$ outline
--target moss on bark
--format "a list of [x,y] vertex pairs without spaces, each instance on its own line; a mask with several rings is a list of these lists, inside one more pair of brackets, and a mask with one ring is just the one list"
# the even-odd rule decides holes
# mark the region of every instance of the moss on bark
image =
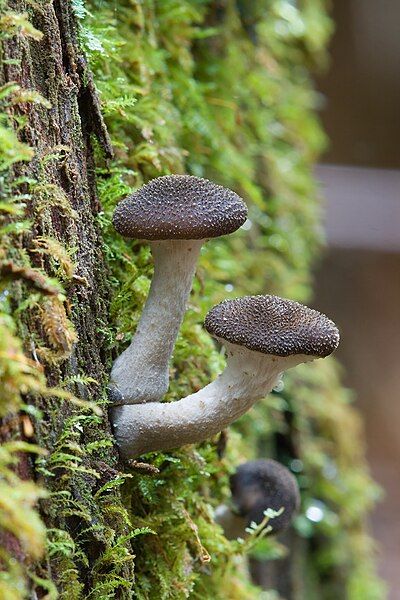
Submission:
[[[304,301],[310,297],[310,269],[319,251],[317,194],[311,168],[325,141],[314,113],[316,102],[309,71],[323,61],[331,26],[323,0],[308,0],[297,6],[286,0],[233,1],[179,0],[60,1],[4,0],[0,4],[3,29],[0,100],[1,179],[0,270],[2,276],[0,330],[2,436],[1,475],[4,494],[13,500],[2,507],[0,596],[12,599],[33,596],[55,598],[239,598],[273,598],[248,581],[246,553],[264,564],[259,580],[291,599],[345,596],[352,600],[381,598],[382,590],[373,573],[371,543],[364,526],[365,515],[377,494],[364,464],[359,421],[342,386],[334,360],[303,366],[286,379],[285,388],[256,405],[231,431],[197,446],[144,456],[142,465],[120,465],[107,419],[105,388],[112,359],[128,342],[147,293],[152,268],[149,248],[137,242],[128,244],[111,229],[111,213],[118,199],[151,177],[174,171],[208,176],[239,191],[250,205],[250,223],[236,235],[207,244],[202,257],[189,307],[175,350],[167,400],[174,400],[206,384],[223,365],[223,359],[201,327],[202,316],[217,300],[245,293],[273,292]],[[213,521],[212,507],[228,497],[228,475],[241,460],[258,455],[276,456],[297,473],[303,496],[302,512],[287,540],[290,556],[284,561],[269,562],[282,554],[282,546],[266,538],[256,545],[227,541]],[[307,519],[307,509],[316,503],[324,515],[317,525]]]

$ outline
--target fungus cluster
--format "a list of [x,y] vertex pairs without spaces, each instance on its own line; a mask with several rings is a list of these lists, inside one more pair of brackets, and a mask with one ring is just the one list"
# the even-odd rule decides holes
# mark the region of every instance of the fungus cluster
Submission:
[[220,505],[215,511],[215,519],[222,527],[227,538],[232,539],[244,536],[247,527],[252,523],[259,525],[263,520],[265,510],[270,509],[278,512],[283,508],[283,512],[268,522],[271,529],[270,534],[276,534],[282,532],[290,525],[293,516],[300,506],[300,495],[296,479],[288,469],[273,459],[260,459],[247,462],[239,466],[230,479],[230,485],[232,497],[232,506]]
[[113,220],[116,230],[124,236],[147,240],[151,246],[154,259],[154,273],[149,294],[135,334],[130,345],[114,362],[110,382],[111,414],[115,436],[123,458],[132,458],[150,451],[166,450],[186,444],[202,441],[221,431],[248,410],[274,387],[282,372],[301,363],[329,355],[338,346],[339,334],[335,324],[321,313],[293,301],[270,295],[244,297],[222,302],[209,312],[205,320],[205,329],[226,347],[227,366],[218,378],[198,392],[172,403],[160,403],[168,387],[168,364],[185,310],[201,245],[210,238],[232,233],[244,223],[247,215],[246,205],[236,193],[202,178],[185,175],[171,175],[156,178],[120,203],[115,210]]

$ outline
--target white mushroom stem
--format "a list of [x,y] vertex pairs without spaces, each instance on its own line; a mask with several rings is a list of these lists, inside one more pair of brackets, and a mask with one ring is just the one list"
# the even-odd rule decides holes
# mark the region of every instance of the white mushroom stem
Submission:
[[183,445],[202,441],[216,434],[249,410],[256,401],[266,395],[275,385],[282,371],[313,358],[308,356],[300,355],[281,357],[259,353],[224,341],[227,351],[227,366],[217,379],[201,390],[178,401],[170,403],[149,403],[145,405],[134,405],[115,407],[112,411],[112,419],[115,435],[123,458],[132,458],[150,451],[159,451],[179,447]]
[[117,404],[132,404],[159,401],[167,391],[169,383],[169,362],[185,311],[200,250],[205,240],[166,240],[151,242],[151,247],[154,259],[154,272],[148,297],[135,334],[129,347],[115,360],[111,374],[111,391],[115,386],[118,392],[112,391],[112,400]]
[[215,509],[214,518],[217,523],[223,528],[225,537],[230,540],[235,539],[239,537],[244,538],[248,536],[246,530],[247,522],[246,518],[235,513],[229,506],[222,504]]

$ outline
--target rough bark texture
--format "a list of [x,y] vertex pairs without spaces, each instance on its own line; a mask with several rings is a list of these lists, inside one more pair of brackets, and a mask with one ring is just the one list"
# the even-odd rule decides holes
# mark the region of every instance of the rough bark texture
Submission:
[[[33,221],[30,233],[25,235],[22,243],[29,255],[33,266],[42,268],[51,276],[59,276],[66,291],[66,300],[62,302],[49,300],[38,310],[28,310],[23,321],[26,354],[43,363],[49,385],[65,387],[81,399],[98,401],[101,397],[101,389],[107,378],[107,356],[101,327],[107,320],[107,301],[106,268],[102,254],[102,244],[96,224],[96,216],[100,208],[95,186],[93,147],[94,136],[105,157],[111,157],[112,150],[99,108],[98,98],[84,58],[79,52],[76,23],[69,1],[59,0],[41,4],[18,0],[9,3],[8,8],[18,13],[29,12],[30,22],[44,35],[40,41],[17,35],[5,41],[3,48],[2,83],[15,82],[23,88],[37,91],[51,104],[50,109],[41,102],[15,105],[13,117],[27,119],[20,131],[20,139],[34,148],[35,156],[28,166],[19,167],[15,175],[27,175],[36,180],[25,215]],[[43,412],[35,427],[35,440],[49,450],[49,459],[37,469],[27,457],[21,459],[20,474],[37,478],[56,496],[43,502],[42,513],[48,528],[54,531],[65,531],[74,540],[84,538],[88,561],[78,559],[80,573],[66,574],[67,565],[57,557],[38,569],[40,578],[53,580],[60,589],[72,591],[72,580],[76,578],[85,584],[84,594],[93,589],[94,565],[106,547],[105,524],[96,512],[98,508],[92,499],[98,488],[116,475],[117,453],[111,441],[108,420],[86,416],[87,424],[77,422],[76,431],[72,431],[71,418],[76,411],[71,403],[48,397],[35,403]],[[5,545],[21,561],[25,557],[11,535]],[[91,442],[107,448],[101,453],[83,453],[78,450]],[[128,580],[133,580],[128,560],[119,573]],[[34,586],[39,597],[45,593],[41,584]],[[59,491],[67,495],[61,504],[56,501]],[[118,508],[119,496],[115,491],[114,499]],[[66,458],[68,443],[70,458]]]

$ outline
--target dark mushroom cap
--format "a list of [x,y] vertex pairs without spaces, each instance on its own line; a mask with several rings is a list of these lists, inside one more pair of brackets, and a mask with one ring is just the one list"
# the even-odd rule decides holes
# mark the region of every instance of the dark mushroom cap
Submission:
[[205,319],[205,327],[210,334],[221,339],[262,353],[285,357],[298,354],[325,357],[332,353],[339,344],[339,333],[334,323],[324,315],[297,302],[271,295],[259,296],[247,296],[231,300],[224,301],[210,310]]
[[270,520],[268,524],[272,527],[272,533],[277,533],[287,528],[291,521],[293,514],[298,510],[300,503],[299,491],[296,479],[288,469],[273,459],[260,459],[245,463],[240,466],[230,480],[231,489],[233,501],[241,516],[245,517],[248,525],[252,522],[260,524],[264,517],[264,511],[269,508],[278,512],[283,506],[284,510],[282,514]]
[[151,240],[182,239],[199,239],[216,237],[231,233],[239,228],[247,219],[247,207],[241,198],[232,191],[202,178],[186,175],[170,175],[155,178],[140,189],[120,202],[114,211],[113,222],[116,231],[127,237]]

